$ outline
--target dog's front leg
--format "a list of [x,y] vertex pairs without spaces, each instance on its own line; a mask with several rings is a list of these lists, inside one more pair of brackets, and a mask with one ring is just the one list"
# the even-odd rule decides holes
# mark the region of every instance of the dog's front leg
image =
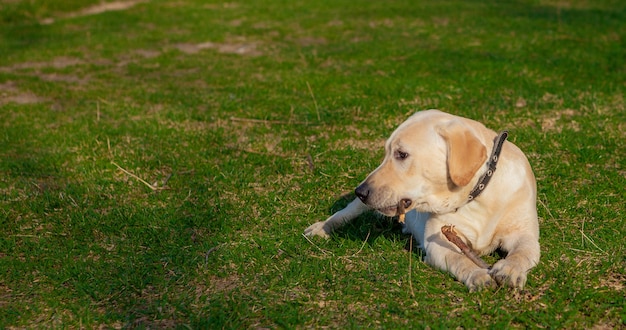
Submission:
[[362,202],[359,198],[355,198],[350,204],[343,209],[335,213],[326,220],[315,223],[308,227],[304,232],[305,235],[310,237],[317,236],[328,238],[331,233],[336,229],[344,225],[361,214],[370,209],[369,207]]
[[496,283],[490,275],[488,269],[480,268],[466,256],[461,252],[459,248],[447,240],[440,229],[443,224],[437,223],[438,224],[428,223],[426,230],[425,242],[423,244],[426,255],[424,261],[434,267],[450,273],[459,281],[465,284],[471,292],[483,288],[490,287],[494,287]]
[[489,273],[496,280],[499,285],[505,285],[514,288],[523,289],[527,279],[527,274],[529,270],[538,264],[540,256],[540,250],[537,235],[521,235],[517,236],[512,235],[502,239],[503,243],[501,248],[507,252],[507,256],[503,259],[494,264]]

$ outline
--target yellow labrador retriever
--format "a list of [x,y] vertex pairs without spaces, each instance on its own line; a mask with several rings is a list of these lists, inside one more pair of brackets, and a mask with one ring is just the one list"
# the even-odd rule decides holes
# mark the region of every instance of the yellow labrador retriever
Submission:
[[[533,172],[523,152],[512,143],[506,141],[507,133],[498,134],[475,121],[434,110],[417,112],[398,127],[386,142],[384,161],[355,189],[356,199],[324,221],[313,224],[305,230],[305,235],[328,237],[331,232],[366,211],[373,209],[387,216],[395,216],[406,211],[405,231],[413,234],[425,252],[425,262],[435,267],[451,273],[471,290],[500,284],[522,289],[525,285],[528,271],[537,265],[540,256],[538,220],[536,206],[536,184]],[[441,226],[452,225],[462,240],[480,255],[489,254],[498,248],[507,255],[488,269],[478,267],[443,236]]]

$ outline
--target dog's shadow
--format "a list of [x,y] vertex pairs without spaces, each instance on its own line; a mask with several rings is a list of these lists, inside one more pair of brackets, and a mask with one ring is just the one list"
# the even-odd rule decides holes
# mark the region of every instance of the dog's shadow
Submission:
[[[402,233],[402,226],[398,221],[396,217],[390,217],[382,215],[373,211],[368,211],[348,223],[344,226],[334,231],[332,235],[343,239],[347,239],[361,242],[366,241],[370,245],[380,237],[383,237],[390,240],[403,242],[407,251],[419,252],[416,241],[411,242],[412,235]],[[329,214],[333,214],[338,211],[344,208],[357,197],[352,191],[343,195],[330,207]]]

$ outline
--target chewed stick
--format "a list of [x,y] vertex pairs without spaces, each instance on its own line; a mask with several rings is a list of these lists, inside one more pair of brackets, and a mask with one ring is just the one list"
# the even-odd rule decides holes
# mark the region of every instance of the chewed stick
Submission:
[[446,225],[441,228],[441,231],[446,238],[460,249],[461,249],[462,253],[478,266],[485,269],[490,269],[488,268],[492,267],[483,260],[464,242],[460,238],[454,231],[453,226],[449,225]]
[[403,224],[405,223],[405,216],[406,212],[405,209],[404,204],[401,200],[398,204],[397,209],[398,217],[398,221]]

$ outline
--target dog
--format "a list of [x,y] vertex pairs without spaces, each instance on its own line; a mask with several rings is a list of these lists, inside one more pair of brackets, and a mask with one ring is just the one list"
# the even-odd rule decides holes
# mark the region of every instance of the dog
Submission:
[[[523,289],[527,281],[527,273],[538,264],[540,256],[539,227],[536,205],[536,181],[531,167],[525,155],[517,146],[506,140],[507,132],[499,134],[476,121],[435,110],[425,110],[413,114],[393,132],[385,144],[385,156],[382,162],[355,190],[356,197],[348,206],[329,217],[308,227],[304,235],[328,237],[333,231],[366,211],[373,210],[391,218],[407,212],[403,232],[412,234],[424,252],[424,261],[433,267],[449,272],[472,291],[483,288],[501,286]],[[441,233],[441,227],[451,224],[459,237],[478,255],[486,255],[498,250],[507,255],[488,269],[477,266]]]

